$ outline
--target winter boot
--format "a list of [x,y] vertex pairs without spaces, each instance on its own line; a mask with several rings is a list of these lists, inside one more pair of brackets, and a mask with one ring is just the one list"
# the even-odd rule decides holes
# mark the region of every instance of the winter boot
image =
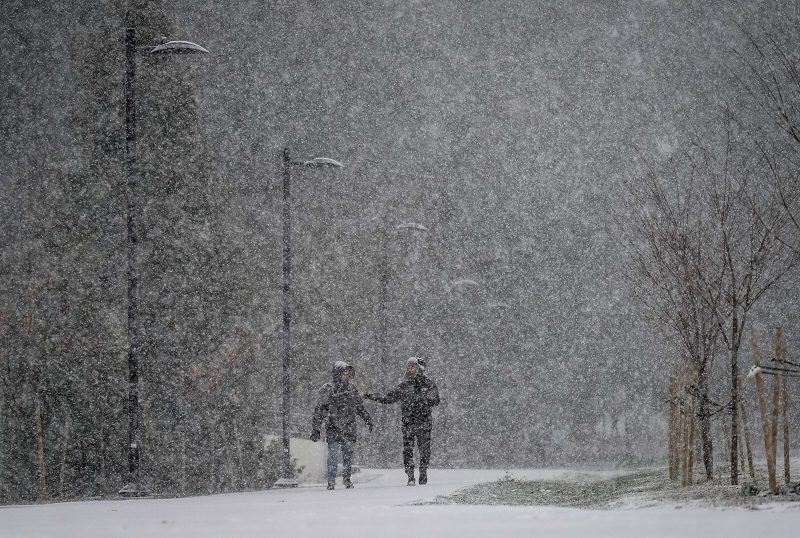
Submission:
[[327,490],[334,490],[335,488],[335,481],[328,481],[327,486]]
[[421,469],[419,473],[419,479],[418,481],[419,485],[426,485],[427,483],[427,474],[426,470]]
[[348,489],[352,489],[354,486],[350,478],[344,478],[343,481],[343,483],[347,490]]
[[408,479],[407,486],[415,486],[416,484],[413,473],[409,473],[408,475]]

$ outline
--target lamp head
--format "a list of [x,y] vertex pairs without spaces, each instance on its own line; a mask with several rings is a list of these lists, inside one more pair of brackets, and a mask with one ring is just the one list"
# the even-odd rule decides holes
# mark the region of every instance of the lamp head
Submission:
[[398,224],[394,227],[397,229],[409,229],[421,231],[428,231],[427,227],[420,223],[414,222],[408,222],[404,223]]
[[314,167],[329,167],[342,168],[343,164],[333,159],[325,157],[318,157],[308,161],[302,162],[303,166]]
[[200,54],[209,53],[209,51],[203,47],[195,43],[187,41],[167,41],[158,45],[151,49],[150,54],[164,55],[167,54]]

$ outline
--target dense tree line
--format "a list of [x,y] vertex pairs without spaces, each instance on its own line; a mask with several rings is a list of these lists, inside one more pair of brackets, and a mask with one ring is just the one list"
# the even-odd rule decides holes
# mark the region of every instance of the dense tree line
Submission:
[[[154,28],[169,34],[172,23],[155,3],[116,3],[102,14],[95,29],[81,37],[77,70],[79,93],[70,110],[70,135],[78,139],[79,159],[38,168],[15,178],[11,198],[21,210],[8,220],[3,251],[3,278],[2,471],[0,495],[6,501],[109,494],[120,488],[127,472],[127,383],[125,183],[123,166],[123,28],[128,24],[138,29],[141,44],[155,43]],[[239,327],[250,303],[242,283],[245,260],[230,237],[230,192],[215,169],[198,115],[192,80],[192,66],[141,55],[136,81],[138,96],[140,230],[139,254],[140,276],[138,326],[143,344],[140,350],[143,424],[144,465],[150,487],[162,493],[193,493],[268,486],[276,477],[274,459],[263,445],[261,415],[265,395],[257,380],[264,370],[254,337]]]

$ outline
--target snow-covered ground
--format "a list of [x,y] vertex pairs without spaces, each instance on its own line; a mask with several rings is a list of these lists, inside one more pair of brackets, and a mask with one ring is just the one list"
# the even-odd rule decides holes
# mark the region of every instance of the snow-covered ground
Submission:
[[[287,490],[277,489],[255,492],[175,499],[141,499],[76,502],[23,506],[0,507],[0,537],[47,537],[70,538],[105,537],[259,537],[327,538],[456,537],[637,537],[738,537],[767,536],[774,538],[797,536],[800,525],[800,510],[784,505],[768,505],[759,509],[679,508],[672,506],[609,510],[589,510],[553,507],[471,506],[451,504],[420,504],[472,484],[497,480],[507,474],[501,470],[430,470],[428,486],[407,487],[402,470],[367,470],[354,475],[355,488],[347,491],[338,483],[336,491],[328,491],[321,485],[309,485]],[[564,478],[576,473],[556,470],[512,470],[515,479],[545,479]]]

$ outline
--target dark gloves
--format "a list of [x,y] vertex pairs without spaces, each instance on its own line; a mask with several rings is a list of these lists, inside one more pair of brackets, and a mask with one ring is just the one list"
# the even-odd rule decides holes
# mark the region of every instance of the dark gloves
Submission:
[[369,432],[372,433],[373,429],[373,424],[371,421],[367,421],[366,424],[367,427]]
[[365,399],[374,400],[376,399],[376,395],[374,393],[366,392],[363,394],[363,398]]
[[310,438],[311,441],[315,442],[319,441],[320,437],[320,432],[315,430],[315,431],[312,432]]

